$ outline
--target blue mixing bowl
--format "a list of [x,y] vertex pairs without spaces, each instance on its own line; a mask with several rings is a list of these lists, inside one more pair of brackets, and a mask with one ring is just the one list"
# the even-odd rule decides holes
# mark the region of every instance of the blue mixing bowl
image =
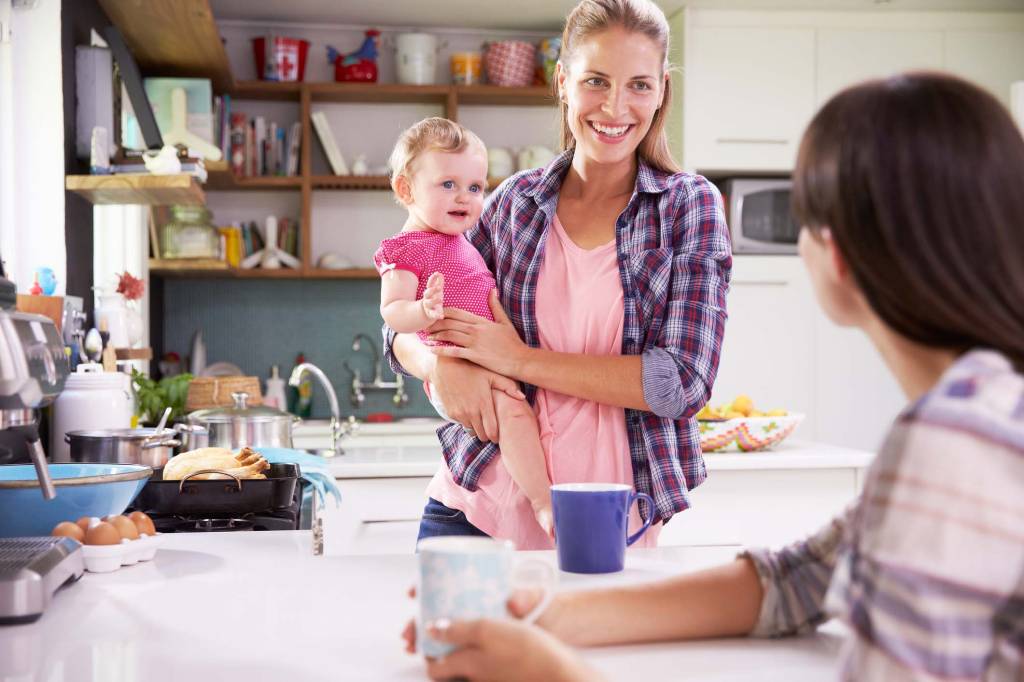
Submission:
[[65,464],[49,464],[49,471],[56,489],[56,497],[49,501],[43,497],[33,464],[0,465],[0,537],[45,536],[61,521],[74,521],[83,516],[100,517],[121,514],[135,497],[153,473],[152,467],[122,464],[69,463]]

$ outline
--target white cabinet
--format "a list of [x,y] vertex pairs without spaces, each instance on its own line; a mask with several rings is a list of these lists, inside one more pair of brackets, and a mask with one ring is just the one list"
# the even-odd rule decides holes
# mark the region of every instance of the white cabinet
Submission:
[[906,399],[899,386],[868,337],[858,329],[837,327],[819,309],[815,316],[815,397],[817,438],[825,442],[876,452],[894,419],[906,404]]
[[727,301],[728,317],[718,373],[712,396],[712,405],[728,402],[740,394],[748,394],[760,409],[782,409],[804,413],[808,416],[797,432],[799,437],[835,442],[816,434],[814,339],[815,304],[808,279],[800,259],[792,256],[735,256],[731,286]]
[[339,509],[331,509],[326,531],[327,539],[332,545],[332,551],[348,554],[405,554],[414,552],[422,512],[427,500],[426,490],[430,477],[408,477],[404,478],[361,478],[336,480],[343,500]]
[[947,69],[986,88],[1005,105],[1009,106],[1010,83],[1024,79],[1024,29],[1014,30],[990,30],[948,31],[946,35],[945,52]]
[[745,26],[693,26],[687,35],[684,95],[684,166],[701,170],[786,170],[793,166],[800,134],[814,111],[814,31],[810,29]]
[[684,28],[683,167],[690,171],[743,173],[792,170],[801,134],[817,109],[840,89],[864,80],[905,71],[926,69],[952,71],[986,88],[1008,105],[1010,83],[1024,79],[1024,12],[888,12],[740,11],[702,8],[686,10]]
[[831,469],[747,471],[712,471],[705,482],[692,492],[692,507],[673,518],[664,528],[659,539],[659,546],[728,545],[762,547],[779,547],[802,538],[820,528],[856,497],[858,490],[858,469]]
[[941,31],[935,30],[924,31],[868,29],[840,29],[826,28],[818,30],[816,40],[817,54],[816,102],[819,107],[840,90],[854,83],[873,78],[885,77],[902,71],[926,69],[941,69],[943,64],[943,36]]

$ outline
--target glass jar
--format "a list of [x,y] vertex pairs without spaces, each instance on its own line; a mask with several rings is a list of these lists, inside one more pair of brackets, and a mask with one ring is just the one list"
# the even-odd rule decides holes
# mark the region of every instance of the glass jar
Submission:
[[219,232],[213,224],[211,212],[205,206],[176,205],[170,207],[171,213],[170,220],[163,226],[162,243],[163,259],[217,259],[219,255]]

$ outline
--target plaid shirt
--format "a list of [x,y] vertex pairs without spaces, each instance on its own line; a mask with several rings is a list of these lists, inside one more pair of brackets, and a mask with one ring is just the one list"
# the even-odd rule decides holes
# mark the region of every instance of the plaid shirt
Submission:
[[[714,186],[702,177],[685,173],[667,174],[639,161],[634,194],[616,222],[616,240],[624,302],[622,354],[642,355],[644,397],[654,412],[625,409],[635,488],[654,498],[657,517],[664,521],[690,506],[688,492],[707,477],[694,414],[707,402],[717,370],[726,317],[726,297],[732,264],[729,238],[720,196]],[[545,240],[556,211],[562,180],[572,160],[571,150],[557,157],[548,167],[521,172],[503,183],[488,199],[478,225],[465,233],[495,275],[502,306],[527,345],[539,348],[535,296]],[[459,424],[449,423],[437,430],[444,456],[456,483],[475,491],[481,473],[498,453],[497,445],[472,438]],[[393,370],[407,374],[391,353],[395,333],[385,325],[385,354]],[[533,405],[537,387],[525,384],[524,393]]]

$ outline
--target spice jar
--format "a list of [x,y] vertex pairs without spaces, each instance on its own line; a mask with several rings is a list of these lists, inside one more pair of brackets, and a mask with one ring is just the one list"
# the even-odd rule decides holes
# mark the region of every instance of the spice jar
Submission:
[[215,259],[219,257],[219,234],[212,222],[212,214],[204,206],[176,205],[171,207],[171,219],[163,226],[162,251],[164,259]]

